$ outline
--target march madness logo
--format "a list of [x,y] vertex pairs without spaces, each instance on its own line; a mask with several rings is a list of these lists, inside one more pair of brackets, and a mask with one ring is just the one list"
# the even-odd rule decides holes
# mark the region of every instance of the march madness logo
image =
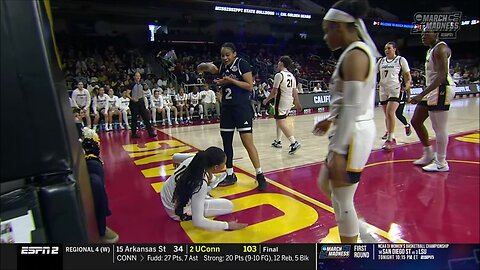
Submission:
[[349,258],[350,254],[351,246],[349,245],[322,245],[320,249],[319,255],[319,259],[344,259]]
[[439,33],[439,38],[444,39],[455,39],[457,31],[460,29],[461,23],[462,12],[458,11],[453,12],[419,12],[415,13],[414,17],[413,28],[411,28],[411,34],[421,34],[425,30],[431,31]]

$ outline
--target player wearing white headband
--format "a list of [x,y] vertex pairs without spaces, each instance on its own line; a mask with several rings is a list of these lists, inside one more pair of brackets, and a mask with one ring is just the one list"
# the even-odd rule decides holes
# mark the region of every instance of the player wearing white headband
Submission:
[[326,14],[323,21],[324,40],[332,51],[339,49],[343,50],[333,74],[330,89],[331,96],[330,113],[328,118],[316,124],[313,132],[317,135],[323,135],[329,130],[331,125],[329,149],[325,163],[321,170],[318,180],[319,187],[332,201],[340,236],[342,243],[356,243],[359,233],[359,222],[355,208],[353,198],[359,182],[361,173],[367,161],[373,146],[376,128],[373,120],[376,78],[375,65],[375,57],[380,57],[373,41],[370,37],[361,18],[368,13],[368,1],[343,0],[336,3]]

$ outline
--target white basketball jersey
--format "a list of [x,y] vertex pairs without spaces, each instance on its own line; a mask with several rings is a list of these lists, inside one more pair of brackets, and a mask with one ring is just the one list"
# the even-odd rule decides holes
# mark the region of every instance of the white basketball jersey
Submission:
[[162,95],[164,105],[166,106],[170,106],[174,104],[173,103],[171,97],[168,93],[164,93],[166,94]]
[[152,93],[150,89],[146,89],[148,90],[143,90],[145,98],[146,98],[149,103],[150,101],[150,100],[152,97]]
[[120,107],[123,111],[124,110],[129,108],[130,100],[129,98],[120,97],[119,100]]
[[369,47],[363,42],[357,41],[350,44],[341,55],[339,59],[335,70],[331,78],[332,82],[330,86],[331,100],[330,105],[332,113],[334,111],[339,112],[343,103],[343,80],[340,75],[340,71],[342,66],[343,61],[348,52],[354,49],[359,48],[364,51],[365,51],[368,56],[370,61],[368,77],[363,83],[362,91],[365,97],[365,102],[360,103],[361,108],[359,113],[356,117],[356,121],[364,121],[373,119],[374,113],[375,94],[376,84],[375,60]]
[[96,107],[97,111],[98,110],[105,108],[108,102],[109,96],[104,94],[103,96],[98,95],[95,99]]
[[[448,46],[445,42],[441,41],[440,41],[433,47],[428,50],[426,56],[425,68],[426,74],[426,82],[427,86],[428,86],[433,83],[433,82],[437,76],[437,72],[438,73],[435,69],[434,61],[433,56],[434,58],[434,51],[437,47],[438,45],[443,44],[447,46]],[[451,78],[450,72],[447,72],[447,78],[445,78],[445,82],[441,84],[443,84],[453,86],[455,86],[455,84],[452,77]],[[451,54],[448,58],[447,63],[447,67],[451,66],[450,65],[450,62]]]
[[198,105],[201,98],[199,93],[197,92],[195,95],[192,91],[192,93],[190,93],[190,101],[193,106],[194,106]]
[[188,95],[184,93],[183,95],[178,94],[176,97],[178,105],[184,106],[185,105],[188,98]]
[[112,109],[117,107],[118,97],[118,96],[113,95],[110,97],[109,95],[109,106],[108,104],[109,109]]
[[152,104],[154,108],[163,108],[163,98],[164,97],[160,96],[157,98],[154,97],[156,96],[152,96]]
[[78,88],[74,90],[72,94],[72,97],[78,106],[83,107],[87,106],[88,107],[90,106],[89,101],[89,97],[90,95],[87,89],[83,88],[85,89],[79,90]]
[[380,80],[379,85],[384,88],[388,89],[399,88],[400,86],[400,78],[402,73],[410,71],[408,63],[404,58],[400,56],[396,56],[394,59],[390,60],[384,57],[379,60],[378,67],[380,76]]
[[289,99],[293,100],[293,91],[296,87],[296,80],[292,73],[286,69],[281,71],[275,76],[274,85],[275,89],[277,87],[279,92],[276,94],[281,96],[281,99]]

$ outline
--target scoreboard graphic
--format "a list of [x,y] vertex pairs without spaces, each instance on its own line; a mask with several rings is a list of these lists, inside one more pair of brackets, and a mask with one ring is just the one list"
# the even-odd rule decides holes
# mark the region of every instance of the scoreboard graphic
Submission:
[[246,268],[250,270],[261,269],[282,269],[294,267],[301,270],[319,269],[324,270],[345,269],[354,270],[358,269],[371,270],[383,269],[394,270],[444,270],[478,270],[480,265],[480,244],[426,244],[398,243],[380,243],[378,244],[145,244],[79,245],[38,245],[2,244],[2,269],[61,269],[212,269],[233,269]]

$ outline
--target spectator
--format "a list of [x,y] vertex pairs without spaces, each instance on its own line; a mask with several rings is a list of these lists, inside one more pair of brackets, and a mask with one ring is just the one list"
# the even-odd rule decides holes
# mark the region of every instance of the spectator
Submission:
[[[200,92],[201,100],[202,106],[203,104],[203,109],[205,116],[205,117],[208,121],[209,117],[209,111],[211,111],[211,118],[213,118],[214,114],[214,110],[216,110],[216,99],[215,92],[209,88],[208,84],[206,84],[204,90]],[[218,116],[218,112],[216,112],[217,114]]]
[[321,86],[321,84],[319,83],[317,83],[313,90],[313,92],[318,93],[316,92],[321,92],[322,91]]
[[453,75],[453,78],[456,85],[459,85],[460,83],[461,77],[462,79],[461,69],[462,68],[458,67]]

